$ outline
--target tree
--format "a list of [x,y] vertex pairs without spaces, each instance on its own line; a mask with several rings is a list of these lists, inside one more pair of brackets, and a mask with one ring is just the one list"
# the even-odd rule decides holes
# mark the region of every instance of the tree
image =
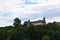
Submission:
[[42,40],[50,40],[50,37],[48,35],[44,35],[42,38]]
[[21,20],[19,18],[15,18],[14,21],[13,25],[16,27],[22,26],[21,25]]

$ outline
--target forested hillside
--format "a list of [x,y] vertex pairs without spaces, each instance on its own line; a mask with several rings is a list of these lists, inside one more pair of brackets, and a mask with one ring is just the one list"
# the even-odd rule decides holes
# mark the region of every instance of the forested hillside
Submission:
[[25,24],[25,26],[21,24],[21,20],[17,18],[15,18],[14,21],[13,26],[10,26],[0,27],[0,40],[60,40],[60,25],[58,25],[58,24],[54,22],[55,23],[51,23],[44,25],[35,25],[37,26],[33,25],[27,26]]

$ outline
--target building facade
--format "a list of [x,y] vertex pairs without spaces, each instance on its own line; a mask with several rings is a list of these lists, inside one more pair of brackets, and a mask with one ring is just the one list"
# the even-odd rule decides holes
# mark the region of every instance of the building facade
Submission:
[[36,25],[42,25],[46,24],[45,18],[44,16],[43,20],[32,21],[31,24]]
[[46,23],[45,18],[44,16],[43,20],[31,21],[29,20],[24,22],[24,24],[28,26],[32,24],[33,25],[45,25]]

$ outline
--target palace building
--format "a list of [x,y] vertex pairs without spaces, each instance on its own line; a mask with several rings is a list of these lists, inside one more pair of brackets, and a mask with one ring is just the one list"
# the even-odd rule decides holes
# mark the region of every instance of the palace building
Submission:
[[45,18],[44,16],[43,20],[31,21],[29,20],[24,22],[24,26],[25,25],[29,26],[30,24],[35,25],[45,25],[46,23]]

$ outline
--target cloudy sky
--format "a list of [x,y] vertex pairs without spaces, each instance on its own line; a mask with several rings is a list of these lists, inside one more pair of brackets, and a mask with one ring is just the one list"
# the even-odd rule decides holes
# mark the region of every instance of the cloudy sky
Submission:
[[60,0],[0,0],[0,26],[4,26],[11,25],[13,24],[13,20],[15,17],[19,17],[22,21],[22,22],[28,20],[29,18],[32,22],[32,20],[37,20],[41,19],[45,16],[47,22],[51,22],[55,21],[59,22],[60,20]]

